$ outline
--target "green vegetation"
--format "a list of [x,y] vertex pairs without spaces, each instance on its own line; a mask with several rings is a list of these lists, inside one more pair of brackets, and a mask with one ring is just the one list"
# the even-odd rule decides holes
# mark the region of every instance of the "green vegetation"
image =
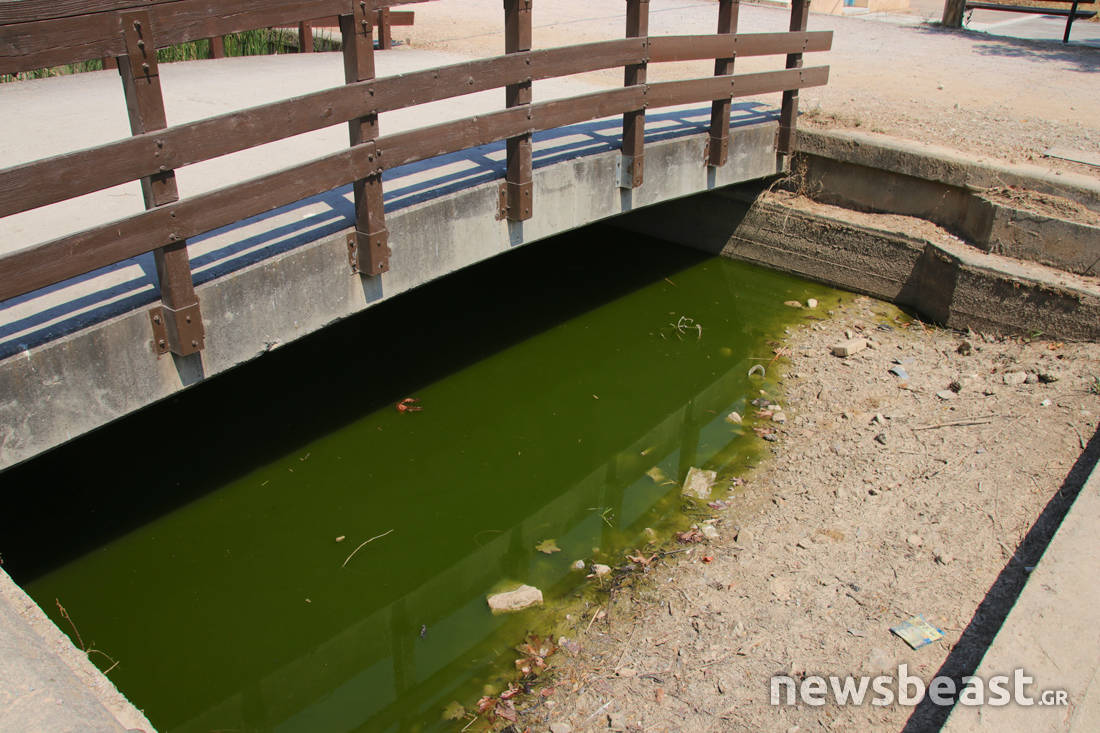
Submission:
[[[267,28],[247,31],[224,36],[225,56],[245,56],[290,53],[296,53],[298,49],[298,32],[284,29]],[[0,83],[29,79],[36,79],[92,71],[103,70],[103,63],[100,58],[62,66],[35,70],[13,74],[0,74]],[[157,50],[158,61],[165,63],[210,58],[210,39],[202,39]],[[339,49],[339,41],[318,36],[314,36],[314,47],[316,51],[326,51]]]

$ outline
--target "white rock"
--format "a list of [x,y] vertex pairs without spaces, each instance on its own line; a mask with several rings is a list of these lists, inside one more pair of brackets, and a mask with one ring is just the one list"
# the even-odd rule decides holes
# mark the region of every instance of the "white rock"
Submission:
[[834,356],[843,357],[847,357],[864,349],[867,348],[868,342],[862,338],[851,338],[834,345],[831,347],[831,351]]
[[577,571],[583,571],[586,566],[584,560],[578,560],[571,564],[572,570]]
[[719,538],[719,533],[713,525],[707,524],[702,524],[699,529],[702,535],[708,539],[715,540]]
[[737,411],[733,411],[726,416],[725,421],[731,424],[742,424],[742,419],[741,415]]
[[591,566],[593,573],[596,577],[602,577],[607,575],[611,573],[611,568],[607,565],[597,563],[593,563]]
[[819,304],[817,300],[813,298],[809,298],[806,302],[806,307],[810,309],[815,309]]
[[787,422],[787,418],[784,412],[775,412],[772,417],[773,422],[782,424]]
[[536,605],[541,605],[543,601],[543,595],[540,589],[527,585],[522,585],[514,590],[489,596],[487,600],[493,614],[515,612]]
[[953,399],[956,397],[956,393],[950,390],[943,390],[936,393],[936,396],[940,399],[945,401]]
[[1015,372],[1010,372],[1003,374],[1002,379],[1005,385],[1016,386],[1025,383],[1027,377],[1027,373],[1022,371],[1017,371]]
[[699,469],[695,467],[691,467],[685,480],[681,493],[688,496],[704,500],[709,498],[710,492],[717,475],[716,471]]

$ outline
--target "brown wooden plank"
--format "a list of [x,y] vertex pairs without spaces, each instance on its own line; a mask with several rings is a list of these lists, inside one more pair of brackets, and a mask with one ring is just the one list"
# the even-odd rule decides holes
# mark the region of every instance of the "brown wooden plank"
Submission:
[[[134,9],[148,9],[152,6],[166,4],[181,0],[0,0],[0,25],[39,21],[74,16]],[[375,7],[390,7],[408,4],[427,2],[432,0],[377,0]],[[212,0],[211,5],[217,5]]]
[[664,82],[648,85],[646,100],[648,108],[663,107],[702,102],[709,102],[726,97],[741,97],[823,85],[827,83],[829,66],[803,68],[680,81]]
[[[533,182],[532,139],[529,133],[508,138],[506,144],[506,165],[505,188],[506,216],[509,221],[517,222],[530,219],[533,215]],[[505,22],[505,53],[518,55],[530,51],[532,42],[532,0],[504,0]],[[532,82],[529,74],[524,80],[506,86],[505,91],[506,106],[510,108],[521,108],[529,106],[532,100]]]
[[314,42],[312,26],[310,22],[303,21],[298,24],[299,53],[310,53],[314,51]]
[[183,200],[0,257],[0,301],[44,287],[153,250],[162,242],[186,239],[301,200],[317,193],[345,185],[375,170],[375,144],[369,143],[307,163]]
[[375,112],[388,111],[501,87],[530,75],[536,79],[617,66],[642,57],[645,45],[639,40],[616,40],[486,59],[348,85],[168,128],[157,132],[0,170],[0,217],[129,182],[161,170],[177,168],[340,123]]
[[[622,163],[624,172],[621,185],[628,186],[624,181],[629,181],[629,187],[639,187],[644,181],[644,145],[645,111],[643,104],[642,108],[624,112],[621,150],[623,157]],[[649,0],[627,0],[625,35],[629,38],[647,38],[649,26]],[[624,68],[624,86],[645,85],[647,78],[647,62],[629,65]]]
[[[778,135],[776,141],[776,149],[779,154],[788,155],[794,153],[799,100],[798,89],[794,88],[784,92],[781,104]],[[789,30],[793,32],[806,30],[808,19],[810,0],[792,0]],[[803,58],[801,52],[788,53],[786,60],[786,69],[800,69],[803,65]]]
[[[158,315],[165,325],[166,337],[158,344],[157,353],[170,351],[181,356],[193,355],[204,348],[204,331],[199,304],[194,288],[188,252],[185,239],[164,239],[154,251],[155,266],[158,274],[158,287],[163,307]],[[167,126],[155,46],[155,32],[146,11],[127,11],[120,16],[127,52],[118,67],[122,80],[132,134],[139,135],[156,131]],[[174,171],[162,170],[141,180],[145,209],[153,209],[179,200]]]
[[[348,12],[348,0],[267,0],[263,3],[247,0],[175,0],[147,6],[151,19],[158,30],[158,48],[205,38],[273,26],[294,27],[300,20]],[[0,26],[0,74],[56,66],[111,55],[123,55],[117,13],[95,13],[84,15]],[[374,6],[401,4],[388,1]]]
[[[709,140],[707,148],[707,165],[716,167],[724,165],[728,158],[731,99],[721,99],[713,101],[711,118]],[[739,15],[740,0],[720,0],[717,30],[718,34],[735,34]],[[725,76],[734,74],[735,56],[722,57],[718,56],[715,61],[715,76]]]
[[650,37],[650,62],[671,62],[735,56],[739,57],[823,51],[831,50],[833,31],[814,31],[810,32],[794,32],[730,34]]

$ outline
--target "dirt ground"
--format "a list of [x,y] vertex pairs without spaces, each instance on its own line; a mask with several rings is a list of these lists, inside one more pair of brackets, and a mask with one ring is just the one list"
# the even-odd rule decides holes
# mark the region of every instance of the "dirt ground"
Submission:
[[[715,513],[716,536],[657,561],[650,567],[615,572],[609,603],[580,613],[541,690],[519,705],[518,729],[571,730],[796,731],[935,730],[946,713],[937,707],[772,707],[769,702],[771,675],[873,674],[905,665],[925,682],[938,674],[967,675],[982,654],[1100,450],[1096,435],[1100,410],[1100,345],[1025,341],[938,329],[905,319],[890,305],[861,296],[820,316],[811,311],[785,344],[791,351],[777,401],[788,419],[780,425],[758,415],[756,425],[776,430],[769,456],[745,477],[720,476],[729,507]],[[889,630],[918,613],[945,632],[943,640],[914,651]],[[871,339],[874,346],[844,359],[831,355],[830,346],[845,338],[845,331]],[[890,372],[899,366],[908,379]]]

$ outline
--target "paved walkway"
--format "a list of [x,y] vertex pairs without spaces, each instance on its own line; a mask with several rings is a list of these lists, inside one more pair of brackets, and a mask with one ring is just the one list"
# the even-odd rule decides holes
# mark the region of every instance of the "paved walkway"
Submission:
[[[1092,733],[1100,730],[1100,587],[1095,581],[1100,573],[1100,544],[1097,540],[1097,529],[1100,525],[1100,470],[1094,469],[983,659],[974,675],[986,681],[994,675],[1011,675],[1013,670],[1022,667],[1035,683],[1027,690],[1036,702],[1031,707],[1018,705],[974,707],[957,706],[943,729],[944,733],[1043,733],[1061,731]],[[1044,690],[1066,690],[1069,704],[1062,706],[1050,705],[1056,698],[1041,699]]]

